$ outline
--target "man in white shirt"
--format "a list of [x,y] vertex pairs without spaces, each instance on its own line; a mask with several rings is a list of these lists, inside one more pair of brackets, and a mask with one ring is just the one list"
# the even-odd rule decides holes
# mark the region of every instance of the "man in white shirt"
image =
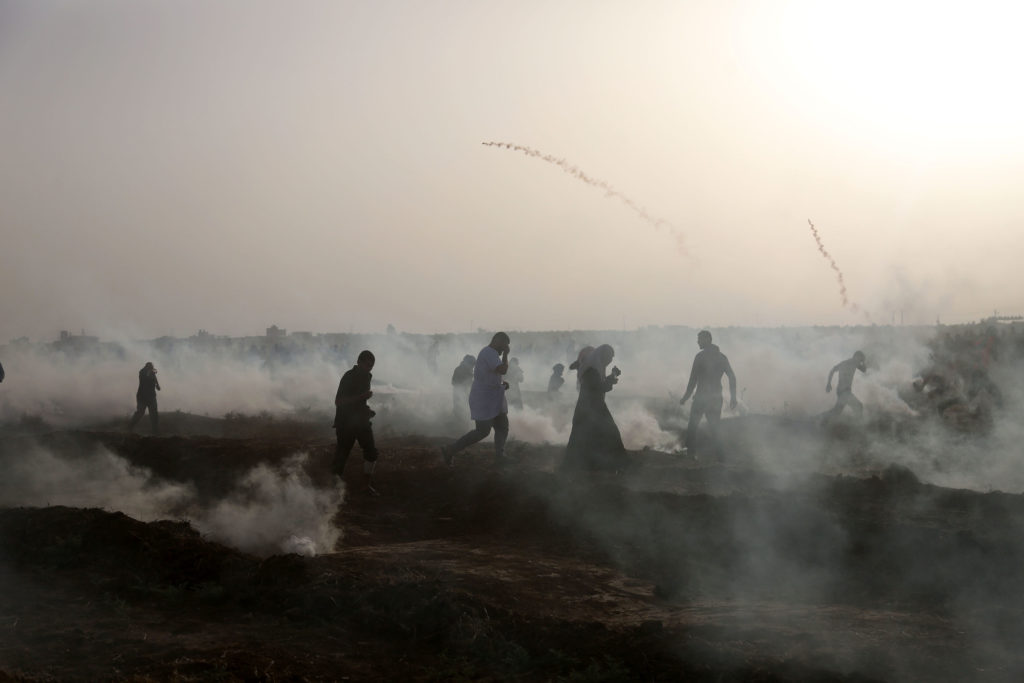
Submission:
[[509,369],[508,358],[510,339],[506,333],[498,332],[493,337],[490,343],[479,352],[474,368],[473,381],[469,396],[470,413],[476,427],[449,446],[442,446],[441,451],[445,464],[450,467],[456,453],[481,440],[494,429],[495,455],[499,462],[503,462],[505,444],[509,433],[508,410],[505,392],[509,385],[502,379]]

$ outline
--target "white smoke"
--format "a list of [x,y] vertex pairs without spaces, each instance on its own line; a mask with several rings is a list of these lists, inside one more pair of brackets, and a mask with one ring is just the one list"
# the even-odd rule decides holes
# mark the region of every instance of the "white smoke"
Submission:
[[185,519],[211,539],[253,554],[296,553],[308,555],[332,551],[342,534],[332,523],[344,499],[344,492],[340,482],[331,489],[316,488],[305,471],[308,455],[302,452],[289,458],[277,469],[262,463],[246,474],[226,497],[212,506],[203,505],[193,485],[159,479],[148,469],[131,465],[128,461],[99,445],[86,453],[58,454],[34,444],[28,444],[22,450],[8,445],[1,455],[5,476],[0,479],[0,506],[41,506],[58,505],[119,511],[142,521],[153,521],[166,518]]
[[315,489],[304,467],[308,454],[295,454],[284,463],[280,471],[263,464],[257,465],[240,482],[230,495],[192,521],[193,525],[210,537],[248,552],[259,553],[274,547],[286,552],[314,555],[318,549],[330,551],[342,535],[332,522],[343,501],[343,491],[340,481],[334,489]]

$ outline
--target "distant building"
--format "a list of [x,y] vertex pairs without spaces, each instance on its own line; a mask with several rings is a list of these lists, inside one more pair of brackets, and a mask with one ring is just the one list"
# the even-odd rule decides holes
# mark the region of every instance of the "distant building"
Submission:
[[283,340],[287,335],[287,331],[274,325],[266,328],[266,337],[271,340]]

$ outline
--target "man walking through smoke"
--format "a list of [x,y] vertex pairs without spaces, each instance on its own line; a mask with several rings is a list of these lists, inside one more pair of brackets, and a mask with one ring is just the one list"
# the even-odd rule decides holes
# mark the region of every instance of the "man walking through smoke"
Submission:
[[838,383],[836,387],[836,405],[824,415],[823,423],[826,423],[839,415],[848,404],[859,419],[863,414],[863,404],[852,394],[852,385],[855,372],[859,369],[863,374],[866,370],[865,357],[862,351],[857,350],[851,358],[840,362],[832,368],[828,376],[826,388],[826,394],[832,391],[832,377],[838,372]]
[[362,452],[364,464],[363,469],[368,491],[376,495],[373,478],[378,455],[378,451],[375,445],[371,419],[376,413],[367,406],[367,401],[374,393],[370,390],[372,378],[371,371],[375,363],[375,356],[370,350],[364,350],[358,355],[356,365],[345,373],[341,378],[335,399],[336,413],[334,423],[337,439],[333,471],[339,478],[343,476],[348,457],[355,443],[358,442]]
[[701,350],[695,356],[685,394],[679,402],[683,405],[693,394],[694,398],[691,407],[687,431],[685,450],[689,455],[696,457],[696,436],[699,423],[702,417],[706,417],[713,447],[717,450],[717,437],[723,400],[721,379],[724,373],[728,378],[730,394],[730,409],[736,409],[736,379],[728,359],[712,341],[712,335],[708,330],[701,330],[696,337]]
[[157,372],[152,362],[147,362],[139,372],[139,382],[136,396],[137,408],[130,421],[129,434],[133,431],[135,426],[147,409],[150,415],[151,431],[155,436],[158,432],[158,414],[156,394],[161,388],[156,376]]
[[493,427],[496,459],[500,463],[504,462],[504,449],[509,430],[508,414],[508,406],[505,394],[509,384],[502,379],[509,369],[508,356],[510,348],[510,338],[505,332],[498,332],[493,337],[490,343],[479,352],[474,369],[473,381],[469,396],[469,402],[471,417],[475,423],[475,428],[450,445],[441,447],[441,451],[445,464],[450,467],[455,454],[486,437]]

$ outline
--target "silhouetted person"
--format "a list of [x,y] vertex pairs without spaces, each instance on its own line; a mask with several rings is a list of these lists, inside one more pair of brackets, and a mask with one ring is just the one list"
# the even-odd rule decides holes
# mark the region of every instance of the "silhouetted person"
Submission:
[[595,349],[591,346],[585,346],[577,353],[577,359],[569,365],[569,370],[577,370],[577,377],[576,386],[578,392],[580,388],[580,365],[585,357]]
[[372,376],[371,371],[375,363],[374,353],[364,349],[357,358],[357,363],[341,377],[335,399],[336,413],[334,423],[337,439],[333,471],[339,478],[343,476],[348,457],[357,441],[361,449],[364,463],[363,470],[368,490],[374,494],[378,493],[373,485],[373,476],[378,456],[378,451],[375,445],[371,419],[376,413],[367,406],[367,400],[372,397],[371,384]]
[[521,394],[520,385],[524,379],[524,374],[519,364],[518,359],[514,357],[510,359],[509,371],[506,375],[506,381],[508,385],[507,394],[507,399],[509,404],[519,410],[523,410],[523,402]]
[[156,376],[157,372],[152,362],[147,362],[139,372],[139,382],[136,396],[137,408],[130,421],[129,434],[133,431],[138,421],[147,410],[149,411],[152,435],[158,434],[158,414],[156,393],[161,388]]
[[465,409],[473,379],[473,372],[476,359],[471,355],[467,354],[453,372],[451,382],[453,389],[453,414],[458,417],[465,415]]
[[859,350],[850,358],[840,362],[832,368],[828,376],[826,387],[826,393],[832,392],[832,376],[838,373],[838,382],[836,386],[836,404],[832,409],[826,412],[823,418],[823,422],[827,422],[840,414],[846,406],[850,406],[858,418],[862,417],[863,405],[852,393],[852,385],[855,372],[860,370],[863,374],[866,370],[865,361],[865,355]]
[[473,380],[468,401],[475,428],[450,445],[442,446],[441,451],[445,464],[450,467],[455,454],[486,437],[493,428],[496,460],[500,463],[505,462],[504,450],[509,431],[508,408],[505,392],[509,384],[502,379],[508,371],[509,336],[503,332],[497,332],[489,344],[480,351],[475,362]]
[[562,363],[557,363],[552,368],[552,374],[549,380],[547,392],[550,394],[557,393],[564,384],[565,381],[563,375],[565,367]]
[[2,364],[0,364],[0,382],[3,382],[5,375],[5,373]]
[[606,375],[606,369],[614,357],[614,349],[605,343],[578,359],[579,393],[572,421],[572,427],[562,467],[568,468],[615,469],[623,464],[625,451],[620,432],[606,404],[606,395],[618,381],[619,369],[613,366],[610,374]]
[[689,455],[696,458],[696,439],[698,426],[702,417],[706,418],[713,448],[717,451],[718,445],[717,437],[723,401],[722,386],[722,375],[728,376],[730,396],[730,409],[736,409],[736,379],[728,359],[712,341],[712,335],[708,330],[701,330],[696,337],[701,350],[695,356],[686,390],[679,403],[684,404],[692,395],[694,399],[691,407],[687,431],[685,449]]

